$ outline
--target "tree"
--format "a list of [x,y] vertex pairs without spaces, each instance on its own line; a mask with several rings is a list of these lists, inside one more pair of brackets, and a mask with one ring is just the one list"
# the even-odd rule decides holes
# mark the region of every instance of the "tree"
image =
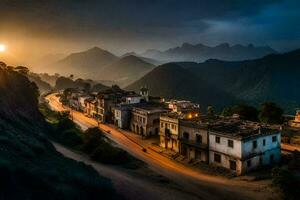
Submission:
[[239,115],[241,119],[252,121],[258,121],[258,116],[259,112],[255,107],[244,104],[238,104],[240,105],[236,105],[231,108],[233,114],[237,114]]
[[213,106],[208,106],[207,109],[207,116],[210,117],[214,117],[214,110]]
[[271,102],[266,102],[261,105],[261,111],[259,115],[259,120],[264,123],[277,124],[279,124],[283,122],[283,110],[278,106],[275,103]]
[[232,107],[226,107],[222,110],[221,115],[221,116],[228,117],[233,115],[234,114],[232,110]]

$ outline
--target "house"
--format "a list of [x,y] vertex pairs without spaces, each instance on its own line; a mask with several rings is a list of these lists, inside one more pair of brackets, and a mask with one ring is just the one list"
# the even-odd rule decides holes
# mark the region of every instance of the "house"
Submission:
[[209,137],[208,124],[197,119],[196,120],[186,119],[182,119],[179,123],[179,132],[180,150],[180,154],[186,157],[188,160],[208,162]]
[[161,104],[156,104],[144,103],[146,104],[142,104],[134,106],[131,113],[131,118],[130,127],[131,131],[140,135],[143,137],[147,137],[155,135],[158,135],[160,126],[160,115],[168,111],[166,110],[168,109],[163,108]]
[[133,104],[140,103],[142,99],[142,96],[137,94],[133,92],[128,92],[128,94],[124,95],[122,99],[122,104]]
[[172,100],[168,102],[166,102],[166,103],[169,109],[170,109],[174,112],[178,113],[182,115],[186,115],[183,117],[188,118],[194,118],[200,116],[200,105],[192,102],[191,101],[181,100]]
[[85,101],[90,98],[92,97],[88,95],[82,95],[78,97],[78,101],[79,105],[78,106],[78,110],[84,113],[86,113],[86,108]]
[[87,115],[88,116],[94,118],[98,117],[97,116],[97,102],[95,98],[93,97],[85,99],[85,112]]
[[160,117],[160,129],[159,133],[160,139],[160,146],[164,148],[169,149],[176,152],[179,152],[179,144],[180,146],[179,139],[179,118],[177,114],[178,113],[165,113],[167,114],[162,114]]
[[290,126],[294,128],[300,128],[300,110],[297,110],[294,120],[290,120],[289,123]]
[[123,98],[126,94],[126,92],[115,85],[116,86],[112,86],[112,88],[106,90],[98,93],[96,98],[97,102],[97,118],[100,122],[105,123],[113,123],[114,120],[113,119],[114,116],[113,107],[122,102],[122,96]]
[[131,113],[133,106],[133,104],[121,104],[117,105],[113,108],[114,112],[114,124],[118,127],[122,129],[129,129],[130,125]]
[[209,125],[209,163],[219,166],[227,168],[235,172],[239,175],[253,170],[265,165],[269,165],[280,161],[281,151],[280,146],[281,134],[278,130],[274,130],[266,126],[264,127],[257,123],[238,120],[233,120],[227,121],[222,120]]

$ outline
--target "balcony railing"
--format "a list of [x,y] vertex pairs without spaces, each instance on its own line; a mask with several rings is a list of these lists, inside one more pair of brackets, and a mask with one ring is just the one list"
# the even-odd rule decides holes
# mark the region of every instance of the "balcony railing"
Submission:
[[208,144],[202,143],[200,143],[196,141],[183,138],[180,138],[181,143],[196,147],[206,149],[208,148]]

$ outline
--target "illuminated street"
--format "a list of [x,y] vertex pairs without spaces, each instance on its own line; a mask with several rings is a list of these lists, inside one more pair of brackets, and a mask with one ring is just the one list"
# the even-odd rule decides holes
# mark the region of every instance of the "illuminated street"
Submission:
[[[272,199],[277,199],[271,194],[272,192],[268,186],[269,182],[265,181],[258,181],[254,182],[237,180],[238,179],[229,179],[218,176],[207,175],[199,170],[186,166],[168,158],[150,149],[146,145],[147,153],[143,152],[140,144],[133,141],[124,135],[118,130],[106,125],[101,124],[100,128],[106,131],[106,135],[120,147],[139,159],[147,163],[150,169],[166,177],[177,185],[181,189],[165,186],[161,187],[154,183],[145,179],[137,181],[135,177],[130,176],[121,170],[104,168],[107,170],[101,170],[101,164],[95,163],[81,156],[78,158],[75,153],[70,151],[59,145],[55,145],[58,151],[68,157],[85,162],[88,164],[92,164],[99,173],[104,176],[109,177],[113,180],[114,184],[119,191],[122,187],[122,183],[127,185],[126,191],[128,190],[135,194],[137,199],[155,199],[157,198],[166,199],[249,199]],[[84,129],[97,126],[96,120],[87,117],[83,114],[76,111],[72,111],[71,114],[73,117],[74,121]],[[53,110],[60,111],[66,110],[61,104],[55,94],[50,94],[46,99]],[[158,193],[153,193],[154,189]]]

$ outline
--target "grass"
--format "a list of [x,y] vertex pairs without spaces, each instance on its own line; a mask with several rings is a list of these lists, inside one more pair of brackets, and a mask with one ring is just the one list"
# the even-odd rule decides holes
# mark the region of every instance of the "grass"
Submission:
[[125,151],[117,147],[113,146],[111,141],[107,138],[103,132],[97,128],[91,128],[83,132],[73,121],[69,119],[68,113],[60,113],[50,110],[45,104],[40,105],[40,110],[45,117],[47,121],[51,121],[51,130],[49,133],[49,137],[54,140],[60,143],[73,149],[81,151],[89,155],[92,160],[102,163],[121,166],[128,169],[136,169],[145,166],[143,162],[135,158],[129,154]]

